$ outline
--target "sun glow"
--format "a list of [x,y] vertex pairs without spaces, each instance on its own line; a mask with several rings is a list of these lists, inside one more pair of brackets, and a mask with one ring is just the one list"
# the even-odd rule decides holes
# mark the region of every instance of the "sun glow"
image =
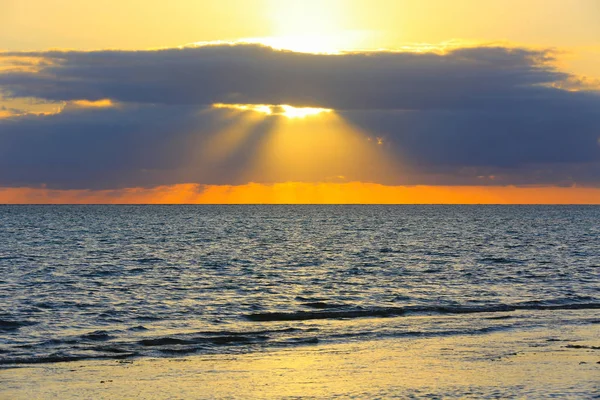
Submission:
[[273,184],[250,183],[241,185],[214,185],[182,184],[146,188],[138,187],[110,190],[55,190],[44,188],[10,188],[0,187],[0,202],[5,204],[201,204],[398,204],[597,204],[600,197],[600,188],[550,187],[464,186],[388,186],[374,183],[354,182],[317,182],[313,183],[301,182],[282,182]]
[[242,43],[259,44],[270,47],[277,50],[286,50],[303,53],[324,54],[339,54],[345,51],[356,51],[367,46],[361,45],[366,34],[359,32],[344,32],[335,34],[302,34],[240,39],[234,43]]
[[356,30],[349,22],[349,17],[355,10],[344,0],[315,0],[289,1],[269,0],[269,7],[265,12],[270,22],[270,28],[271,34],[265,37],[246,39],[251,42],[260,43],[274,48],[309,53],[336,53],[361,47],[361,41],[365,35],[365,31]]
[[230,104],[219,103],[213,104],[213,108],[222,109],[226,109],[244,111],[251,111],[269,115],[280,115],[291,119],[296,118],[305,118],[311,116],[315,116],[320,114],[333,112],[332,109],[308,107],[296,107],[288,105],[249,104]]
[[[304,53],[327,54],[337,54],[346,51],[354,51],[368,47],[367,44],[372,35],[372,31],[361,30],[351,26],[347,21],[353,10],[345,0],[312,0],[292,1],[269,0],[269,6],[265,12],[268,22],[268,35],[245,37],[230,41],[221,41],[220,44],[260,44],[278,50],[285,50]],[[199,46],[213,44],[217,42],[197,42],[193,44]]]

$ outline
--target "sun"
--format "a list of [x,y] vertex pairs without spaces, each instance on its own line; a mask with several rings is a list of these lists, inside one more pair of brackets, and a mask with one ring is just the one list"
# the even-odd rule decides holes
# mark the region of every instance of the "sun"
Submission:
[[200,46],[215,44],[260,44],[278,50],[287,50],[295,52],[321,54],[337,54],[349,51],[365,50],[372,47],[373,31],[351,29],[351,25],[347,20],[353,8],[349,6],[347,0],[304,0],[292,1],[270,0],[266,13],[270,23],[269,36],[253,37],[244,37],[223,41],[194,42],[190,45]]
[[300,118],[304,118],[321,114],[333,112],[333,109],[309,107],[296,107],[289,105],[249,104],[233,104],[217,103],[212,105],[213,108],[220,109],[227,109],[243,111],[250,111],[268,115],[278,116],[277,115],[286,117],[290,119]]
[[271,23],[271,35],[264,37],[242,39],[248,42],[259,43],[277,49],[289,50],[297,52],[316,53],[336,53],[357,47],[357,39],[362,33],[348,30],[346,21],[348,14],[352,9],[345,0],[313,0],[291,1],[270,0],[266,13]]

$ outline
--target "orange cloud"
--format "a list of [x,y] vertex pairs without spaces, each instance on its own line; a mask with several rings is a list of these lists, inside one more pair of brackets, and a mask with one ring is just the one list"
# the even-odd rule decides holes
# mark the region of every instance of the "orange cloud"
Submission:
[[118,190],[54,190],[43,188],[0,188],[0,203],[9,204],[202,204],[600,204],[600,188],[561,187],[439,186],[387,186],[378,184],[357,182],[341,183],[310,183],[289,182],[266,185],[254,183],[234,186],[228,185],[212,185],[182,184],[149,188],[130,188]]
[[77,107],[84,108],[102,108],[113,107],[116,105],[109,99],[103,99],[94,101],[82,99],[83,100],[75,100],[70,102],[69,104]]

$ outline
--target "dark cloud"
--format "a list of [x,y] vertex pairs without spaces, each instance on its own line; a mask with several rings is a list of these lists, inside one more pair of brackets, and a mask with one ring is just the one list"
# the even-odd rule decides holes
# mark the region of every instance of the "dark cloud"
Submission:
[[[338,109],[403,109],[452,108],[513,105],[533,100],[551,103],[561,100],[566,93],[539,85],[565,80],[568,76],[552,68],[552,54],[546,51],[491,47],[458,49],[443,55],[431,53],[399,53],[387,52],[322,55],[279,51],[256,45],[211,46],[153,51],[48,52],[44,53],[21,53],[22,57],[45,58],[47,65],[39,65],[36,72],[7,73],[0,76],[0,84],[14,96],[35,97],[58,101],[82,99],[90,100],[108,98],[124,102],[163,104],[206,105],[216,103],[257,103],[317,106]],[[19,53],[5,53],[8,58]]]
[[[600,186],[600,97],[596,91],[568,91],[555,87],[574,78],[553,68],[551,52],[487,47],[454,50],[446,54],[392,53],[388,52],[333,55],[317,55],[277,51],[256,45],[208,47],[132,52],[116,51],[82,52],[4,53],[6,57],[45,60],[32,71],[0,73],[0,90],[17,97],[32,97],[45,101],[97,100],[109,98],[120,105],[114,108],[91,108],[68,106],[60,114],[0,119],[0,186],[33,186],[45,184],[53,188],[114,188],[195,182],[207,184],[232,184],[278,180],[325,180],[330,176],[344,175],[347,179],[393,184],[491,185],[520,184],[581,185]],[[333,164],[330,171],[263,171],[249,178],[247,172],[280,116],[268,117],[251,128],[242,144],[226,157],[216,160],[210,158],[210,142],[238,120],[226,117],[229,111],[210,109],[212,103],[255,103],[336,108],[345,121],[370,136],[384,138],[379,150],[399,163],[386,171],[365,165],[355,168]],[[326,163],[322,154],[306,154],[308,164]]]

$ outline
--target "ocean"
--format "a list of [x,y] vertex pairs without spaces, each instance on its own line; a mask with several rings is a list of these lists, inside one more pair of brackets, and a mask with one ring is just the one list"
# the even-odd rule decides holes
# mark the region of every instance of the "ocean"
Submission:
[[0,366],[94,359],[136,359],[150,357],[183,357],[195,354],[236,354],[326,343],[340,343],[462,335],[483,335],[498,331],[521,331],[550,327],[575,327],[600,323],[600,206],[293,205],[219,206],[173,205],[128,205],[8,206],[0,206]]

